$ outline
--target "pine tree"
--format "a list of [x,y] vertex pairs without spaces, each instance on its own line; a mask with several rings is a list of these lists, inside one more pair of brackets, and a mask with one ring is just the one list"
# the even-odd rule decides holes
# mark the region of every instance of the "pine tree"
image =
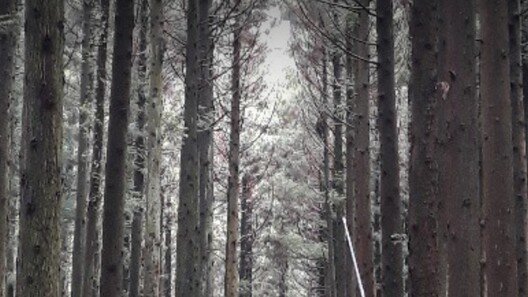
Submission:
[[26,297],[59,297],[60,237],[61,177],[62,110],[64,77],[62,69],[64,16],[64,6],[62,0],[27,0],[25,4],[25,65],[21,173],[21,189],[19,223],[19,245],[17,279],[17,296]]

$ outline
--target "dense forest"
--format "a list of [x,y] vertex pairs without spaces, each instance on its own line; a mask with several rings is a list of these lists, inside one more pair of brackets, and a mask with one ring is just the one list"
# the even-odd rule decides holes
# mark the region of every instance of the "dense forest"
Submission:
[[528,297],[528,174],[526,153],[528,137],[528,0],[0,0],[0,297],[262,297]]

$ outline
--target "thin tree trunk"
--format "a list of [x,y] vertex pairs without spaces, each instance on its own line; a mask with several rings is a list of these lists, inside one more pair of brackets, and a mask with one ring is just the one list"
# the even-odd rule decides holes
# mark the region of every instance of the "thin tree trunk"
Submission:
[[440,15],[441,28],[440,41],[439,79],[442,95],[438,105],[438,115],[439,149],[438,153],[439,177],[439,203],[442,203],[441,218],[439,222],[439,231],[445,234],[446,255],[443,260],[447,262],[448,296],[480,296],[480,229],[479,224],[480,202],[479,172],[478,105],[476,90],[476,5],[475,1],[441,0]]
[[64,47],[63,38],[64,5],[62,0],[50,0],[46,1],[28,0],[25,4],[25,65],[22,150],[21,167],[21,186],[19,252],[17,283],[17,296],[26,297],[58,297],[60,293],[59,283],[60,277],[60,256],[61,164],[63,86],[64,82],[62,56]]
[[[353,103],[355,118],[353,122],[355,127],[355,141],[353,145],[353,157],[355,209],[354,227],[353,232],[360,273],[366,297],[375,297],[375,291],[374,269],[373,256],[373,234],[370,187],[370,133],[369,104],[370,100],[369,93],[369,65],[366,61],[356,60],[354,67],[354,85],[356,97]],[[361,10],[353,30],[353,36],[359,39],[354,44],[354,53],[361,57],[368,59],[370,56],[368,41],[369,35],[369,18],[368,11]],[[370,0],[360,0],[363,7],[369,7]]]
[[410,30],[412,45],[412,72],[409,93],[412,110],[411,143],[411,150],[409,184],[410,195],[409,206],[409,253],[410,289],[409,296],[421,297],[422,296],[439,297],[441,292],[439,269],[439,251],[437,233],[438,213],[437,209],[438,197],[438,166],[435,161],[437,146],[437,111],[438,89],[437,80],[438,72],[437,65],[438,1],[434,0],[413,2]]
[[242,188],[241,211],[242,216],[241,219],[241,233],[240,256],[240,266],[239,270],[240,282],[240,297],[252,297],[253,295],[252,287],[253,279],[253,243],[254,239],[253,220],[253,203],[251,177],[246,174],[242,179]]
[[517,269],[515,245],[514,209],[512,157],[512,125],[510,93],[510,71],[508,37],[508,1],[480,1],[480,10],[482,36],[481,71],[482,123],[483,134],[482,153],[482,160],[483,218],[484,222],[483,237],[483,245],[486,262],[484,267],[485,287],[488,296],[517,296]]
[[97,231],[100,213],[101,192],[103,152],[104,122],[105,113],[104,108],[107,70],[106,69],[109,4],[109,0],[101,0],[101,21],[101,32],[99,38],[99,45],[97,55],[97,70],[95,112],[93,139],[92,161],[90,183],[88,207],[87,208],[87,215],[84,263],[83,293],[83,297],[96,297],[97,293],[97,282],[98,276],[95,272],[95,256],[98,252],[100,245],[98,241]]
[[77,162],[78,166],[77,171],[76,209],[73,246],[72,269],[72,274],[71,297],[82,297],[82,289],[84,266],[84,257],[79,257],[74,255],[84,255],[85,241],[85,223],[87,199],[87,186],[88,166],[87,157],[89,149],[88,138],[88,107],[92,99],[93,80],[94,72],[93,60],[94,44],[93,39],[94,33],[93,22],[93,12],[95,4],[95,0],[85,0],[83,3],[83,29],[82,52],[81,78],[80,89],[79,118],[79,130],[78,139]]
[[509,11],[510,61],[511,88],[512,122],[513,162],[514,181],[515,213],[516,252],[517,266],[518,296],[523,296],[527,294],[528,276],[526,235],[528,219],[526,210],[527,188],[527,182],[526,137],[525,120],[523,100],[523,80],[521,50],[521,5],[520,0],[508,0]]
[[229,174],[227,198],[228,205],[227,210],[227,234],[226,249],[225,272],[225,297],[236,297],[239,295],[238,288],[238,260],[237,256],[239,215],[238,199],[239,187],[240,129],[240,111],[241,89],[240,85],[241,59],[241,38],[242,28],[238,20],[235,20],[233,38],[232,84],[231,121],[230,143],[229,150]]
[[130,105],[132,32],[134,27],[134,1],[116,0],[115,27],[114,56],[112,67],[112,84],[110,102],[110,112],[106,168],[105,173],[106,180],[104,198],[103,225],[103,243],[101,259],[102,265],[100,295],[107,297],[114,297],[121,296],[123,275],[123,259],[122,255],[124,223],[124,201],[126,190],[126,173],[127,138],[128,116]]
[[[14,76],[15,64],[16,40],[16,28],[13,26],[4,31],[0,30],[0,65],[3,65],[0,74],[0,109],[5,113],[0,118],[0,297],[4,297],[6,290],[5,282],[7,273],[6,264],[6,253],[8,234],[8,210],[9,192],[8,167],[10,156],[10,127],[9,123],[10,117],[7,115],[10,108],[12,97]],[[0,16],[8,16],[14,20],[16,19],[16,1],[12,0],[6,0],[0,8]]]
[[130,257],[131,261],[130,266],[130,281],[128,293],[129,297],[140,297],[140,280],[141,260],[142,238],[142,229],[143,215],[142,211],[136,210],[133,215],[131,231],[131,248]]
[[172,297],[172,289],[171,291],[172,285],[172,220],[170,215],[166,215],[165,238],[165,243],[164,266],[164,276],[162,296],[167,297]]
[[178,263],[176,274],[176,297],[199,296],[201,276],[196,272],[199,253],[199,243],[195,232],[198,227],[198,212],[199,160],[197,141],[197,124],[198,94],[200,66],[197,54],[198,50],[198,1],[189,1],[187,9],[186,75],[185,80],[185,91],[184,120],[186,135],[182,141],[179,197],[178,218],[176,262]]
[[161,140],[161,132],[162,95],[163,87],[162,68],[164,48],[163,34],[162,30],[163,24],[163,0],[151,0],[150,5],[150,85],[149,102],[147,110],[148,114],[147,130],[148,134],[148,177],[146,191],[147,209],[145,237],[145,270],[144,293],[146,297],[155,297],[159,296],[161,269],[161,228],[160,230],[161,208],[160,173],[161,151],[162,147]]
[[382,268],[382,292],[383,296],[399,297],[403,296],[403,269],[402,244],[398,238],[402,231],[401,207],[398,147],[395,106],[394,53],[393,6],[393,0],[378,0],[376,5],[378,46],[378,79],[380,146],[381,173],[380,181],[382,254],[381,264]]

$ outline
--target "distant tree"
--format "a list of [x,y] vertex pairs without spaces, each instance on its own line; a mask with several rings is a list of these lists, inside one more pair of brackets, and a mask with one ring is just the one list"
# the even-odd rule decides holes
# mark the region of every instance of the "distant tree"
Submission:
[[60,292],[59,284],[60,260],[60,239],[61,175],[62,111],[64,78],[63,71],[64,5],[62,0],[43,1],[39,0],[27,0],[25,4],[25,66],[21,174],[21,189],[19,223],[19,244],[16,295],[23,297],[58,297]]
[[[79,127],[77,157],[77,179],[76,206],[73,249],[73,254],[78,255],[83,255],[85,247],[85,229],[86,215],[88,171],[88,153],[89,149],[88,136],[89,124],[88,120],[89,112],[88,107],[91,103],[93,96],[93,83],[95,67],[93,59],[95,42],[94,41],[94,9],[96,4],[94,0],[87,0],[82,2],[83,18],[82,40],[81,49],[82,53],[79,110]],[[72,257],[72,270],[71,297],[82,297],[82,289],[84,266],[84,257]]]
[[100,5],[100,32],[98,40],[98,45],[96,61],[97,66],[95,96],[95,115],[93,129],[93,143],[91,167],[89,197],[87,209],[87,218],[85,236],[84,272],[83,283],[83,297],[92,297],[97,296],[98,280],[96,269],[99,265],[95,263],[97,258],[96,255],[100,245],[97,234],[97,229],[100,218],[99,212],[101,201],[102,166],[103,158],[103,146],[105,111],[105,104],[107,71],[106,67],[107,55],[108,24],[109,12],[109,0],[101,0]]
[[479,3],[481,22],[482,39],[481,50],[481,75],[480,86],[482,102],[481,106],[482,116],[482,182],[483,242],[483,246],[486,262],[484,266],[485,289],[489,296],[517,296],[517,266],[515,254],[514,206],[512,148],[512,129],[510,79],[508,16],[508,1],[482,1]]
[[124,202],[126,190],[126,174],[127,138],[128,118],[130,106],[131,84],[131,70],[132,34],[134,26],[134,1],[117,0],[115,8],[115,24],[114,51],[112,67],[112,84],[110,98],[110,115],[108,133],[107,158],[105,173],[105,184],[103,218],[103,236],[101,262],[102,268],[100,281],[101,285],[100,290],[100,296],[116,297],[122,295],[123,275],[123,259],[122,255],[124,222]]

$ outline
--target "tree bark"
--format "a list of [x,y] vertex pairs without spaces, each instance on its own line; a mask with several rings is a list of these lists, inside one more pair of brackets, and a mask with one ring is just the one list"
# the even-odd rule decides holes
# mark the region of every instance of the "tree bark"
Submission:
[[381,264],[382,268],[382,292],[383,296],[399,297],[403,296],[403,270],[402,245],[396,237],[402,233],[401,202],[399,180],[399,168],[398,145],[395,108],[394,51],[393,14],[393,0],[378,0],[376,6],[376,24],[378,40],[378,85],[380,144],[380,157],[381,165],[380,188],[381,210],[382,254]]
[[438,105],[438,141],[439,199],[442,204],[441,217],[439,222],[440,232],[445,233],[447,271],[449,296],[480,296],[480,229],[479,224],[480,202],[479,170],[478,109],[478,101],[476,93],[476,2],[472,1],[440,0],[440,17],[441,27],[439,61],[439,79],[442,97]]
[[482,124],[483,131],[482,156],[483,219],[485,224],[483,230],[483,245],[486,262],[484,267],[485,287],[488,296],[517,296],[517,267],[515,253],[514,209],[512,157],[512,125],[510,93],[510,71],[508,37],[508,1],[480,1],[480,10],[482,37],[481,70]]
[[163,85],[162,68],[164,49],[164,42],[162,29],[163,25],[163,0],[151,0],[150,5],[150,83],[149,104],[147,105],[148,119],[147,123],[148,143],[148,177],[146,191],[147,209],[145,237],[145,270],[144,293],[146,297],[159,297],[161,269],[161,222],[160,224],[161,214],[160,167],[162,146],[160,129],[161,130],[162,97]]
[[142,231],[143,213],[139,210],[135,210],[133,216],[132,222],[131,233],[130,270],[130,280],[128,294],[129,297],[140,297],[140,286],[141,276],[140,272],[142,264],[141,258],[142,240]]
[[97,230],[99,219],[99,213],[101,198],[101,182],[103,155],[103,144],[104,130],[106,81],[107,73],[106,67],[109,6],[109,0],[101,0],[100,4],[101,14],[101,32],[99,38],[99,45],[97,53],[97,83],[95,92],[95,113],[93,139],[92,163],[90,181],[89,198],[87,210],[87,217],[84,262],[83,292],[83,297],[97,297],[97,280],[98,276],[95,272],[96,255],[98,252],[100,245],[98,241]]
[[198,1],[189,1],[187,9],[187,29],[186,62],[184,121],[186,134],[182,142],[179,198],[178,219],[176,262],[178,263],[176,274],[176,297],[199,296],[201,279],[199,273],[196,273],[199,253],[199,240],[195,233],[198,227],[199,219],[198,215],[199,159],[197,141],[197,126],[198,94],[200,66],[198,54]]
[[510,84],[512,112],[512,131],[513,153],[514,192],[515,202],[515,221],[517,270],[518,295],[523,296],[527,294],[528,276],[527,249],[526,241],[527,223],[528,223],[526,206],[527,194],[527,177],[526,142],[526,127],[523,100],[523,80],[521,50],[521,5],[520,0],[508,0],[509,14],[509,22],[510,66],[511,84]]
[[[85,231],[87,196],[87,183],[88,169],[87,157],[89,149],[88,138],[88,106],[91,102],[93,95],[93,82],[94,70],[93,61],[94,43],[93,12],[95,4],[95,0],[85,0],[83,3],[83,28],[82,51],[81,79],[80,88],[79,117],[79,128],[77,158],[77,179],[76,208],[73,247],[73,255],[84,255],[85,243]],[[72,272],[71,297],[82,297],[82,289],[84,266],[84,257],[72,256]]]
[[[10,117],[6,115],[9,114],[12,97],[14,77],[17,29],[14,26],[4,31],[0,30],[0,65],[3,65],[0,74],[0,109],[5,113],[0,119],[0,297],[4,297],[6,292],[7,256],[8,228],[9,224],[8,219],[9,184],[8,174],[10,154]],[[16,1],[12,0],[6,0],[0,8],[0,16],[8,16],[14,20],[17,18]]]
[[106,181],[105,185],[103,219],[103,241],[101,261],[102,265],[100,295],[107,297],[114,297],[121,296],[123,275],[123,259],[122,255],[124,224],[124,201],[126,190],[125,172],[126,168],[128,117],[130,106],[132,32],[134,27],[134,1],[116,0],[114,56],[112,67],[112,84],[110,100],[110,112],[106,168],[105,173]]
[[252,287],[253,279],[253,244],[254,240],[253,219],[253,208],[252,185],[251,178],[247,173],[242,179],[242,188],[241,211],[242,216],[241,219],[241,227],[240,262],[239,274],[240,278],[240,297],[252,297],[253,295]]
[[438,198],[438,166],[435,160],[437,148],[437,117],[436,112],[439,86],[437,85],[438,71],[437,67],[438,1],[414,1],[411,18],[410,31],[412,46],[412,71],[409,91],[410,101],[412,106],[411,151],[409,184],[410,188],[409,209],[409,248],[410,296],[424,296],[439,297],[441,292],[439,269],[439,251],[437,234],[438,214],[437,208]]
[[60,276],[60,243],[61,178],[62,110],[64,77],[63,72],[62,56],[64,47],[64,5],[62,0],[27,0],[25,4],[25,67],[22,144],[21,173],[21,192],[19,224],[19,256],[17,282],[17,296],[26,297],[58,297],[60,293],[59,282]]
[[[375,289],[373,255],[373,235],[370,186],[370,129],[369,104],[370,100],[369,93],[369,63],[356,59],[354,62],[354,80],[355,96],[353,104],[355,117],[353,121],[355,129],[354,133],[355,141],[352,148],[353,150],[354,198],[355,207],[354,226],[353,232],[360,273],[366,297],[375,297]],[[368,42],[369,34],[369,18],[368,11],[363,9],[359,13],[356,23],[353,30],[353,36],[358,39],[354,44],[354,53],[366,59],[370,59],[370,54]],[[363,7],[369,7],[370,0],[360,0]]]
[[238,260],[237,256],[239,217],[238,197],[239,191],[239,176],[240,142],[240,111],[241,89],[240,83],[241,61],[241,38],[242,28],[237,18],[234,25],[233,42],[232,81],[231,123],[230,142],[228,163],[229,165],[229,174],[227,198],[228,205],[227,210],[227,234],[226,249],[225,272],[225,297],[236,297],[239,295],[238,288]]

